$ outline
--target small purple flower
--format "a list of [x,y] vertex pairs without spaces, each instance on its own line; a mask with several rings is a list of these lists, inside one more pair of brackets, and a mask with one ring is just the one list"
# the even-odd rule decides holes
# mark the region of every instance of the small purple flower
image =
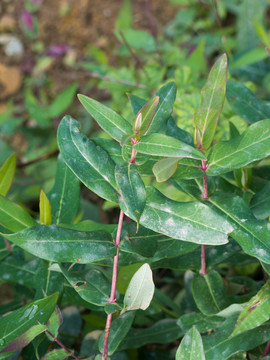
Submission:
[[47,54],[52,57],[57,57],[62,55],[66,53],[68,49],[68,46],[63,44],[59,44],[61,45],[54,45],[50,46],[50,47]]
[[27,11],[23,11],[21,15],[21,21],[23,25],[27,27],[28,30],[32,31],[33,29],[33,18],[31,13]]

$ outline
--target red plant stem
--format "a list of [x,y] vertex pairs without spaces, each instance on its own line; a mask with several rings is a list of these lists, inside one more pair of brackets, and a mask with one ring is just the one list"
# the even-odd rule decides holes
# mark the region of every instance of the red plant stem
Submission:
[[[201,245],[201,268],[200,272],[202,275],[206,275],[206,266],[205,249],[205,245]],[[206,173],[203,177],[203,192],[202,196],[203,200],[207,200],[209,198],[208,195],[208,187],[207,180],[207,176]],[[207,169],[207,167],[204,160],[202,160],[202,164],[201,168],[205,173]]]
[[[116,248],[117,246],[117,253],[114,258],[113,267],[112,283],[111,288],[111,292],[110,296],[109,303],[113,304],[116,300],[115,298],[116,292],[117,274],[118,270],[119,250],[119,248],[122,228],[123,222],[124,214],[121,209],[118,224],[117,233],[115,243]],[[107,317],[104,335],[103,353],[102,355],[104,359],[105,360],[108,358],[108,343],[111,324],[112,318],[112,313],[107,315]]]
[[270,339],[267,343],[267,344],[262,357],[266,357],[269,351],[270,347]]
[[66,347],[66,346],[59,341],[47,328],[45,331],[45,332],[49,334],[47,335],[50,335],[57,344],[67,352],[71,355],[70,356],[77,360],[81,360],[67,348]]
[[[134,148],[132,148],[132,152],[131,157],[129,161],[129,163],[134,163],[135,161],[136,152]],[[133,145],[137,144],[138,140],[136,138],[132,138],[132,145]]]

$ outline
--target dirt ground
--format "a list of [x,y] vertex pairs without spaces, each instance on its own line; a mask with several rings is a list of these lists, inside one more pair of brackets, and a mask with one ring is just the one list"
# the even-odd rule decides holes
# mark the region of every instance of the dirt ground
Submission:
[[[26,1],[36,1],[34,0],[0,0],[0,102],[0,113],[5,107],[5,103],[8,98],[16,95],[20,91],[24,75],[30,75],[37,60],[46,53],[51,46],[63,44],[71,48],[76,61],[82,59],[89,46],[94,45],[111,54],[114,47],[120,45],[113,32],[116,19],[124,0],[38,0],[42,3],[35,15],[39,25],[39,36],[35,39],[30,39],[22,33],[20,20],[25,8]],[[162,31],[163,26],[173,19],[179,6],[171,4],[168,0],[132,0],[133,18],[133,27],[151,31],[150,23],[146,6],[150,4],[153,16],[152,27],[158,31]],[[56,89],[67,85],[71,80],[67,79],[67,72],[61,61],[55,61],[54,65],[47,69],[47,75],[52,77]],[[4,42],[6,36],[15,36],[23,46],[23,51],[21,55],[7,56],[4,50]],[[43,50],[37,52],[36,43],[41,44]],[[69,68],[68,78],[74,77]],[[111,62],[115,60],[110,57]]]

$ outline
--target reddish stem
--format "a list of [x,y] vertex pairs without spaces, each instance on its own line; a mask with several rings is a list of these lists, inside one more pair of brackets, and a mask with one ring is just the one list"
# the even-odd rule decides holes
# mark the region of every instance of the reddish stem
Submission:
[[270,339],[267,343],[267,344],[262,357],[266,357],[269,351],[270,347]]
[[[136,152],[134,148],[132,148],[132,152],[131,157],[129,161],[129,163],[135,163]],[[132,138],[132,145],[133,145],[137,144],[138,140],[136,138]]]
[[66,349],[66,346],[59,341],[61,340],[59,340],[47,329],[44,331],[49,334],[57,344],[67,352],[71,355],[70,356],[77,360],[80,360],[77,356],[72,353],[67,347]]
[[201,245],[201,268],[200,272],[202,275],[206,275],[206,266],[205,251],[205,245]]
[[[117,277],[118,268],[119,252],[119,248],[121,236],[124,214],[121,209],[118,224],[117,233],[115,243],[116,248],[117,246],[117,253],[114,258],[113,267],[113,271],[111,288],[111,292],[109,302],[111,304],[115,302]],[[107,317],[104,336],[103,353],[102,355],[104,359],[105,360],[108,358],[108,343],[111,324],[112,318],[112,313],[107,315]]]

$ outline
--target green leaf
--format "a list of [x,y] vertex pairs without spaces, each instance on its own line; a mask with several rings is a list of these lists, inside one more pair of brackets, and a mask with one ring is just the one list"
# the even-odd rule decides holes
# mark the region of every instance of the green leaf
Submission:
[[51,206],[51,205],[46,195],[43,190],[41,190],[40,195],[39,210],[40,208],[40,224],[45,225],[51,225],[52,221]]
[[132,133],[132,129],[130,124],[121,116],[115,112],[111,109],[100,103],[86,96],[82,95],[78,95],[79,100],[85,108],[98,123],[101,128],[108,133],[111,137],[120,142],[123,136]]
[[51,351],[50,351],[43,356],[40,360],[64,360],[71,356],[71,353],[66,351],[65,349],[56,349]]
[[0,170],[0,195],[5,196],[8,192],[12,183],[15,172],[16,166],[16,154],[14,153],[7,159],[1,167]]
[[147,200],[145,209],[140,220],[140,224],[154,231],[164,234],[173,238],[200,244],[219,245],[228,243],[227,234],[231,232],[233,228],[226,220],[204,204],[197,202],[187,202],[183,203],[171,200],[160,193],[159,191],[152,187],[147,187]]
[[232,108],[235,112],[237,114],[246,120],[250,123],[254,123],[258,121],[270,118],[270,103],[257,99],[254,95],[245,85],[240,82],[237,82],[230,79],[227,83],[227,97],[228,101]]
[[136,116],[132,129],[134,134],[141,136],[145,134],[151,125],[151,123],[154,117],[158,105],[159,99],[158,95],[147,102],[140,110]]
[[257,62],[264,60],[268,56],[267,52],[264,47],[259,47],[254,49],[253,49],[245,53],[234,61],[232,65],[232,69],[235,69],[240,68],[244,66],[250,65]]
[[256,220],[254,216],[243,199],[240,197],[227,194],[229,193],[218,192],[212,196],[209,200],[215,207],[219,211],[223,214],[235,229],[231,234],[231,235],[240,245],[247,255],[255,256],[255,257],[262,261],[270,264],[270,254],[269,231],[269,224],[265,223],[266,222]]
[[[111,324],[109,340],[108,345],[108,354],[111,355],[117,350],[119,345],[123,339],[124,339],[128,332],[129,331],[134,319],[135,313],[136,312],[127,312],[117,318],[117,319],[113,320]],[[99,345],[99,350],[102,354],[103,351],[104,333],[103,331],[103,333],[99,340],[98,347]]]
[[257,327],[266,321],[270,318],[269,310],[270,304],[270,284],[268,281],[256,295],[252,297],[248,303],[245,306],[243,310],[240,314],[235,327],[231,335],[234,336],[240,333]]
[[8,199],[3,197],[0,194],[0,225],[9,230],[12,232],[17,232],[28,227],[33,226],[36,224],[36,223],[32,217],[30,216],[28,212],[18,205],[14,203]]
[[4,260],[0,262],[0,277],[2,281],[6,281],[17,284],[23,285],[30,288],[35,288],[35,283],[34,278],[36,273],[38,264],[36,259],[32,261],[25,262],[19,261],[16,257],[10,256]]
[[5,237],[20,247],[34,255],[46,260],[61,262],[67,262],[90,263],[114,256],[116,253],[116,249],[112,241],[110,234],[104,231],[98,231],[84,232],[67,229],[53,225],[49,226],[40,225],[29,228],[26,229],[14,234],[5,234]]
[[146,201],[146,193],[144,184],[139,174],[138,173],[134,164],[128,164],[130,165],[123,164],[125,165],[116,165],[115,172],[115,178],[120,190],[120,206],[122,210],[128,214],[128,216],[136,220],[138,225],[142,213],[144,209]]
[[67,280],[79,295],[80,297],[89,302],[98,306],[103,306],[107,304],[109,299],[110,289],[110,284],[107,279],[100,270],[95,269],[91,269],[86,271],[68,271],[61,267],[61,270]]
[[44,299],[38,300],[30,303],[6,315],[0,319],[0,350],[4,349],[9,343],[24,333],[33,326],[39,322],[43,324],[48,320],[54,309],[58,298],[58,294],[56,293]]
[[201,168],[201,164],[202,163],[197,160],[186,158],[184,158],[178,161],[178,167],[174,174],[173,173],[172,179],[179,180],[187,180],[201,178],[205,175]]
[[204,275],[195,275],[192,281],[192,290],[193,296],[197,306],[201,312],[207,315],[215,314],[219,312],[223,309],[228,306],[228,298],[226,292],[225,286],[222,278],[218,272],[212,270],[208,274]]
[[53,294],[54,292],[58,291],[61,297],[63,290],[63,275],[59,272],[53,271],[51,268],[51,262],[46,261],[44,260],[40,260],[39,265],[36,271],[35,272],[35,276],[34,283],[32,283],[32,286],[34,286],[36,291],[35,297],[36,299],[41,298],[42,298],[44,293],[48,296],[49,295]]
[[47,196],[51,204],[52,210],[52,216],[54,224],[64,223],[68,223],[72,222],[78,211],[80,203],[80,183],[77,177],[69,168],[65,163],[61,155],[59,155],[57,161],[57,168],[54,186]]
[[205,160],[205,156],[198,150],[192,147],[181,141],[163,134],[157,134],[153,134],[142,137],[138,143],[134,147],[135,150],[141,153],[152,155],[167,157],[184,157]]
[[179,158],[166,158],[160,160],[155,164],[153,168],[153,172],[156,178],[157,183],[158,182],[162,182],[166,181],[174,174],[177,169],[179,160]]
[[226,360],[231,356],[239,352],[256,348],[257,346],[266,342],[270,339],[270,325],[262,325],[260,330],[256,329],[249,330],[232,337],[230,337],[235,325],[236,317],[232,316],[233,317],[228,318],[219,329],[209,336],[203,337],[203,341],[206,359],[209,360],[215,360],[219,359]]
[[146,133],[144,134],[148,134],[148,135],[162,131],[165,127],[166,123],[172,112],[176,96],[176,84],[173,82],[169,82],[162,87],[155,93],[154,97],[158,96],[159,98],[159,102],[155,112],[155,114],[151,123]]
[[201,313],[188,313],[190,314],[185,314],[180,317],[177,321],[178,326],[185,332],[191,329],[192,327],[193,326],[197,326],[196,327],[200,333],[206,333],[210,331],[212,332],[214,330],[218,328],[223,324],[224,320],[225,319],[220,316],[211,316],[205,315]]
[[132,13],[131,0],[123,0],[123,2],[120,10],[116,19],[115,25],[116,29],[118,29],[123,30],[131,27],[132,23]]
[[72,103],[74,99],[75,94],[78,87],[78,83],[73,83],[73,84],[66,88],[61,92],[60,92],[49,107],[48,110],[51,117],[53,118],[61,116],[69,107]]
[[153,297],[155,287],[153,281],[153,277],[151,269],[148,264],[144,264],[139,268],[133,276],[126,291],[124,299],[124,311],[136,310],[139,309],[146,310],[149,306]]
[[240,136],[228,141],[218,143],[212,147],[207,155],[209,165],[206,173],[211,176],[219,175],[245,166],[257,160],[264,158],[270,154],[270,120],[263,120],[248,127]]
[[268,182],[259,192],[254,195],[251,201],[250,206],[253,213],[257,219],[261,220],[265,219],[270,216],[270,182]]
[[97,146],[79,131],[80,124],[69,116],[65,116],[62,120],[58,128],[58,133],[57,135],[59,148],[65,162],[78,178],[91,190],[103,198],[110,201],[118,202],[118,198],[116,192],[117,187],[114,175],[115,164],[106,151],[104,151],[101,147]]
[[[139,348],[147,344],[154,343],[163,344],[170,343],[178,339],[182,336],[183,332],[176,323],[176,320],[172,319],[164,319],[156,322],[153,326],[146,328],[132,328],[128,333],[125,339],[121,343],[118,349],[119,350]],[[125,313],[129,315],[129,312]]]
[[186,333],[180,344],[176,353],[176,355],[175,359],[178,360],[205,360],[205,356],[203,346],[202,339],[196,327],[191,328],[188,333]]
[[227,57],[225,53],[217,59],[208,76],[208,79],[201,92],[201,105],[194,115],[193,121],[195,128],[195,132],[194,137],[197,148],[207,149],[211,146],[216,130],[218,120],[222,110],[226,92],[227,70]]
[[[132,49],[137,50],[142,49],[147,52],[151,52],[156,50],[155,40],[148,32],[140,30],[129,28],[124,30],[124,34],[126,42],[127,42]],[[123,40],[116,32],[116,34],[121,42],[123,42]]]
[[167,122],[166,135],[173,137],[189,145],[194,147],[194,142],[192,136],[186,131],[178,127],[172,117],[169,117],[168,121]]
[[12,351],[17,351],[23,348],[29,344],[36,337],[42,333],[48,328],[46,327],[48,326],[39,324],[40,325],[35,325],[33,326],[24,333],[20,335],[15,339],[8,344],[0,353],[2,353]]

